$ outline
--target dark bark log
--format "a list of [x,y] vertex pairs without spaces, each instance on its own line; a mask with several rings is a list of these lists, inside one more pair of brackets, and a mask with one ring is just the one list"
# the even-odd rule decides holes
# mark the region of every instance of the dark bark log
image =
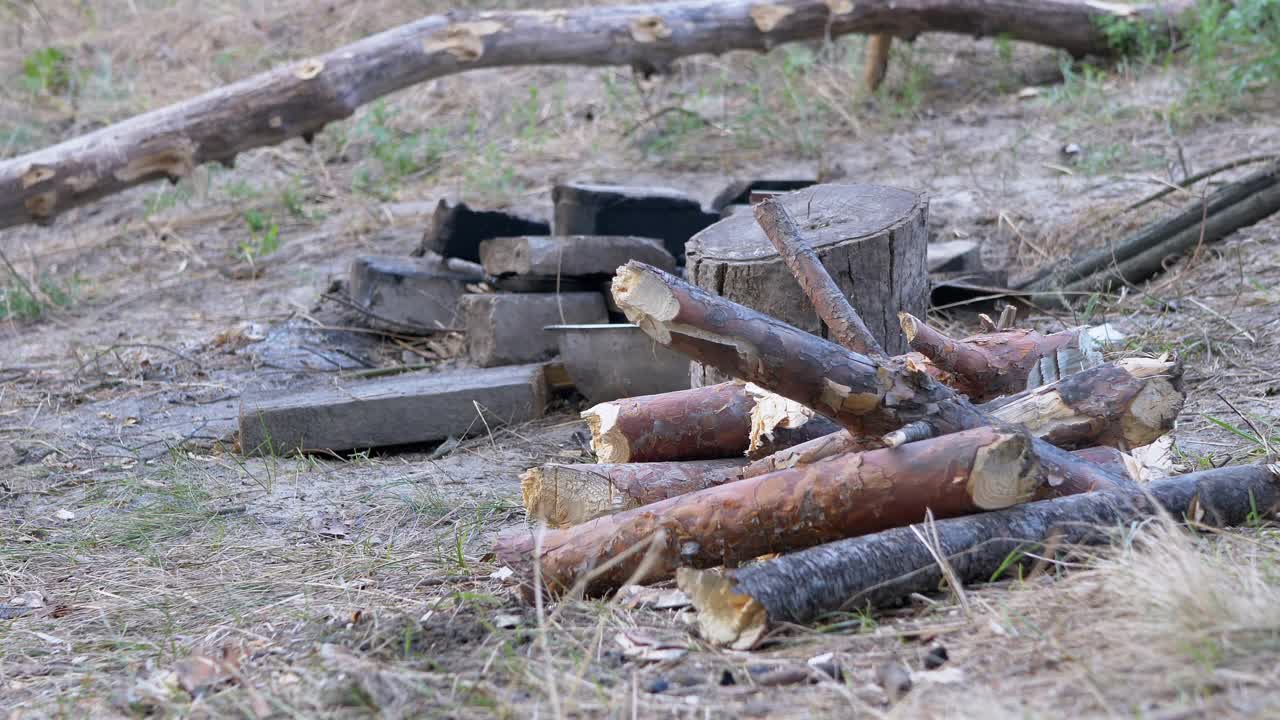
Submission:
[[1054,301],[1062,296],[1054,294],[1061,288],[1074,292],[1086,292],[1099,286],[1093,275],[1121,266],[1120,276],[1131,281],[1141,280],[1161,269],[1161,262],[1165,257],[1182,253],[1200,241],[1201,226],[1207,219],[1211,227],[1205,227],[1205,242],[1211,242],[1280,209],[1277,186],[1280,181],[1280,163],[1274,163],[1248,176],[1220,188],[1206,198],[1167,218],[1146,226],[1131,236],[1072,260],[1064,267],[1049,269],[1028,281],[1020,283],[1020,287],[1038,293],[1032,298],[1037,301]]
[[[657,269],[632,262],[620,269],[613,283],[614,300],[629,318],[659,343],[731,375],[749,381],[801,403],[833,419],[859,437],[882,435],[916,422],[927,423],[937,435],[999,422],[938,382],[911,361],[892,357],[879,363],[762,314],[706,292]],[[1068,478],[1072,490],[1123,485],[1129,482],[1075,458],[1043,441],[1035,440],[1035,455],[1056,476]],[[1100,388],[1102,403],[1106,403],[1108,388]]]
[[754,214],[761,228],[799,284],[820,318],[828,327],[831,338],[838,344],[850,350],[874,357],[884,356],[883,349],[826,270],[816,252],[807,244],[793,218],[781,202],[772,198],[755,205]]
[[975,402],[984,402],[1058,380],[1102,362],[1101,354],[1083,328],[1045,335],[1029,330],[1009,330],[972,336],[960,341],[949,337],[908,313],[901,313],[901,327],[912,349],[922,354],[945,373],[937,377]]
[[551,463],[532,468],[521,475],[523,500],[529,519],[542,521],[552,528],[566,527],[583,523],[593,519],[717,485],[735,477],[734,472],[744,464],[745,458],[715,460],[613,464],[567,464]]
[[[768,553],[783,552],[918,521],[928,509],[941,518],[1005,507],[1030,500],[1044,483],[1045,475],[1031,450],[1031,439],[1025,434],[980,428],[894,449],[852,454],[821,463],[722,485],[609,516],[567,529],[547,531],[541,543],[541,576],[548,590],[559,594],[578,588],[594,596],[629,582],[646,582],[670,577],[677,567],[731,566]],[[524,529],[500,537],[494,547],[500,563],[528,568],[536,541],[532,531]]]
[[0,163],[0,228],[34,221],[46,222],[69,209],[151,180],[181,178],[206,161],[229,163],[244,150],[277,144],[294,137],[310,138],[328,123],[349,117],[361,104],[428,79],[481,68],[529,65],[625,65],[662,69],[681,56],[741,49],[765,50],[789,41],[871,32],[904,35],[935,31],[980,35],[1000,35],[1066,49],[1074,54],[1109,52],[1110,47],[1097,21],[1125,15],[1146,23],[1160,23],[1191,4],[1186,0],[1162,7],[1129,7],[1061,0],[924,0],[907,5],[891,0],[776,0],[701,0],[694,2],[502,12],[455,12],[423,18],[311,59],[300,61],[36,152]]
[[[828,612],[893,604],[912,593],[937,592],[943,583],[943,574],[929,550],[910,526],[836,542],[725,573],[680,570],[679,586],[693,597],[704,639],[742,650],[754,646],[772,624],[782,622],[806,623]],[[988,582],[1000,571],[1015,572],[1010,560],[1044,552],[1047,545],[1067,546],[1102,543],[1114,536],[1107,531],[1163,510],[1175,516],[1220,526],[1240,525],[1255,511],[1269,516],[1278,507],[1280,466],[1254,465],[1219,469],[1155,481],[1141,490],[1122,489],[1042,501],[1003,510],[937,522],[933,529],[916,528],[927,537],[935,530],[940,552],[962,583]]]

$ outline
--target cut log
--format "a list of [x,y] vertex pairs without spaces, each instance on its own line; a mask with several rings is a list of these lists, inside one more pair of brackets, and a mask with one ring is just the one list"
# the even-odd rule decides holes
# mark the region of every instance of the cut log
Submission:
[[1186,0],[1144,7],[1063,0],[928,0],[905,7],[893,0],[780,0],[771,4],[752,0],[693,1],[685,2],[502,12],[458,12],[429,16],[313,58],[301,60],[177,104],[140,115],[46,149],[0,162],[0,228],[30,222],[47,222],[64,211],[151,180],[180,179],[205,162],[231,163],[240,152],[300,137],[308,140],[327,124],[351,116],[359,105],[429,79],[482,68],[531,65],[620,65],[663,70],[679,57],[739,49],[767,50],[780,43],[863,32],[890,32],[900,36],[934,31],[981,35],[997,35],[1064,48],[1075,54],[1111,52],[1102,19],[1122,19],[1161,25],[1194,3]]
[[399,332],[429,332],[459,327],[456,316],[458,299],[465,294],[467,284],[482,281],[483,273],[478,270],[471,272],[452,271],[440,257],[423,258],[384,256],[361,256],[352,261],[349,271],[349,291],[353,302],[365,311],[374,325],[384,324]]
[[[672,577],[677,567],[733,566],[765,554],[784,552],[919,521],[929,509],[938,517],[950,517],[1006,507],[1032,499],[1046,480],[1026,434],[980,428],[893,449],[846,455],[826,462],[730,483],[596,519],[574,527],[546,532],[541,539],[540,573],[547,590],[559,594],[580,588],[589,595],[598,595],[630,582],[645,583]],[[511,567],[530,568],[536,538],[528,528],[502,535],[494,545],[498,561]]]
[[581,183],[556,185],[551,193],[554,206],[554,230],[557,235],[631,235],[657,239],[677,261],[683,261],[686,243],[694,234],[718,220],[718,215],[704,212],[699,202],[680,191],[668,188],[635,187]]
[[744,465],[744,458],[713,460],[616,464],[567,464],[551,463],[532,468],[521,475],[522,496],[529,520],[543,521],[551,528],[566,527],[583,523],[596,518],[721,484],[732,477],[732,472]]
[[1101,363],[1102,359],[1099,344],[1083,327],[1046,336],[1031,330],[1009,330],[973,336],[960,340],[953,339],[906,312],[900,316],[901,328],[912,349],[921,353],[947,374],[944,381],[976,402],[983,402],[1055,381]]
[[[963,583],[985,582],[1018,573],[1017,565],[1035,562],[1050,546],[1063,548],[1110,541],[1115,535],[1109,531],[1160,511],[1217,526],[1239,525],[1254,515],[1271,516],[1280,500],[1280,465],[1254,465],[1218,469],[1155,481],[1142,490],[1122,489],[1037,502],[994,512],[940,521],[931,527],[904,527],[835,542],[725,573],[685,569],[678,572],[678,586],[693,598],[703,639],[740,650],[754,647],[772,624],[805,623],[830,612],[896,604],[912,593],[936,593],[945,581],[933,551],[945,558],[956,579]],[[938,540],[932,552],[921,538],[932,536]]]
[[558,294],[526,294],[498,293],[465,295],[457,304],[466,329],[466,345],[468,358],[479,367],[528,363],[551,359],[559,352],[559,337],[543,329],[548,325],[606,323],[608,315],[602,294],[594,292],[567,292]]
[[636,463],[681,460],[716,459],[740,456],[746,451],[751,431],[751,411],[755,403],[742,383],[729,383],[654,395],[634,397],[599,404],[583,412],[582,417],[587,420],[592,434],[591,446],[600,463]]
[[[883,349],[845,295],[823,266],[823,262],[813,248],[809,246],[792,216],[780,200],[771,198],[755,205],[754,215],[764,233],[796,280],[835,342],[848,349],[875,357],[884,355]],[[910,253],[910,248],[889,246],[890,262],[886,267],[893,268],[892,259],[904,251]],[[866,281],[865,277],[853,278]]]
[[[892,356],[908,351],[898,326],[897,312],[923,313],[928,303],[928,280],[925,268],[925,249],[927,242],[926,199],[918,193],[876,185],[818,185],[782,196],[776,200],[796,219],[798,230],[830,274],[841,295],[847,298],[881,348]],[[782,258],[752,214],[732,215],[693,237],[688,244],[688,276],[694,285],[811,333],[824,335],[824,326]],[[693,369],[694,385],[718,379],[721,374]]]
[[732,382],[718,385],[629,398],[601,403],[583,412],[592,433],[591,445],[601,463],[635,463],[764,456],[836,431],[840,426],[792,401],[754,386]]
[[427,442],[466,435],[505,422],[517,423],[543,416],[547,392],[541,364],[488,369],[405,374],[360,382],[329,381],[320,389],[247,396],[242,400],[239,422],[241,450],[247,454],[273,454],[348,450]]
[[434,253],[447,257],[458,258],[473,262],[480,262],[480,243],[491,238],[525,235],[545,235],[550,233],[550,224],[544,221],[524,217],[508,211],[474,210],[461,202],[453,206],[446,199],[440,199],[415,255]]
[[541,277],[553,280],[558,277],[612,277],[617,267],[633,259],[671,271],[676,267],[675,259],[654,239],[631,236],[609,236],[571,235],[567,236],[537,236],[503,237],[484,241],[480,247],[481,262],[486,273],[496,277],[515,275]]
[[[658,342],[697,360],[801,403],[833,419],[859,437],[883,435],[917,422],[927,426],[933,435],[993,424],[999,421],[933,379],[910,359],[890,358],[879,363],[767,316],[709,293],[661,271],[633,262],[619,269],[613,285],[613,297],[629,318]],[[1042,440],[1032,442],[1040,461],[1056,476],[1068,478],[1072,490],[1125,484],[1129,481],[1077,460]]]

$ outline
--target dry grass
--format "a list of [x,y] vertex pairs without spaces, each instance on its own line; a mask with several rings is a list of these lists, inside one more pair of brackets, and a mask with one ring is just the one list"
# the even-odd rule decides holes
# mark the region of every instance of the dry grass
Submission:
[[[572,408],[532,427],[497,428],[438,459],[424,451],[331,458],[247,460],[228,450],[237,396],[248,388],[328,377],[325,367],[303,375],[261,365],[244,340],[286,320],[333,319],[313,306],[318,293],[355,252],[406,252],[417,239],[425,207],[444,194],[545,213],[545,189],[566,177],[677,185],[708,199],[729,177],[809,175],[887,182],[929,190],[935,233],[983,239],[989,255],[1025,268],[1137,226],[1146,216],[1112,213],[1182,171],[1280,146],[1264,89],[1240,110],[1181,128],[1168,123],[1183,68],[1116,67],[1062,78],[1056,54],[1027,46],[928,36],[900,50],[883,93],[870,99],[859,91],[861,40],[686,60],[671,77],[645,82],[624,69],[485,71],[412,87],[323,132],[313,148],[295,142],[246,154],[235,169],[204,168],[177,186],[141,187],[45,227],[0,231],[0,247],[25,277],[66,291],[69,300],[0,324],[0,600],[42,598],[44,606],[0,623],[0,697],[10,717],[210,716],[393,717],[992,717],[1265,715],[1280,698],[1274,616],[1276,541],[1271,528],[1189,535],[1156,524],[1120,539],[1115,549],[1029,580],[969,588],[970,616],[939,595],[895,610],[835,617],[814,628],[788,628],[763,652],[730,654],[701,644],[686,613],[628,609],[615,601],[566,602],[539,613],[515,599],[488,556],[492,532],[520,521],[517,473],[538,461],[586,459]],[[0,158],[13,155],[452,5],[445,2],[278,3],[176,0],[1,2]],[[1252,433],[1218,391],[1267,435],[1276,435],[1280,221],[1272,219],[1202,252],[1145,288],[1093,302],[1081,317],[1034,317],[1046,329],[1085,320],[1116,322],[1135,350],[1176,351],[1187,360],[1190,400],[1176,432],[1186,463],[1199,466],[1257,459],[1263,446],[1212,420]],[[917,671],[930,644],[949,648],[951,675],[922,675],[904,702],[889,707],[873,684],[876,665],[895,657]],[[44,46],[67,49],[78,72],[75,87],[34,96],[17,81],[24,60]],[[845,668],[845,681],[760,688],[760,670],[794,666],[827,651]],[[669,640],[691,651],[674,666],[626,661],[615,638],[625,631]],[[256,280],[230,279],[256,223],[275,226],[282,244]],[[1086,146],[1082,160],[1065,160],[1058,150],[1071,141]],[[561,6],[553,0],[484,6]],[[199,657],[218,669],[201,681]]]

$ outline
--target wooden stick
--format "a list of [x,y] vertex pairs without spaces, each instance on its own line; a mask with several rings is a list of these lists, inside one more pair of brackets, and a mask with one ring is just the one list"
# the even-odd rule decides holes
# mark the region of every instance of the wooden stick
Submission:
[[[898,448],[846,455],[831,461],[729,483],[597,519],[574,527],[545,532],[538,561],[547,589],[560,594],[582,584],[586,593],[596,595],[618,587],[622,582],[648,582],[670,577],[678,566],[706,567],[736,564],[768,553],[788,551],[918,521],[928,509],[941,518],[1005,507],[1032,499],[1046,480],[1025,433],[980,428]],[[529,529],[501,536],[494,546],[500,563],[528,568],[537,538]],[[643,545],[648,552],[630,552]]]
[[782,204],[771,197],[754,206],[754,214],[765,234],[778,251],[822,321],[828,326],[835,342],[848,349],[876,358],[884,356],[884,351],[856,311],[825,269],[815,251],[806,244],[794,220]]
[[699,388],[624,399],[599,404],[581,413],[592,431],[591,446],[601,463],[630,463],[729,458],[743,455],[748,447],[751,430],[751,412],[755,403],[742,383],[729,382]]
[[[702,290],[657,269],[633,261],[619,270],[613,282],[614,300],[627,316],[658,342],[688,356],[801,403],[833,419],[859,437],[882,435],[917,421],[928,422],[938,435],[999,422],[935,380],[908,359],[891,358],[878,362]],[[1081,461],[1043,441],[1034,440],[1035,455],[1056,476],[1068,478],[1073,488],[1104,487],[1128,484],[1128,480]],[[1110,388],[1100,387],[1098,401],[1105,404],[1110,398]]]
[[627,66],[662,71],[679,57],[741,49],[767,50],[781,43],[864,32],[892,33],[903,37],[924,32],[954,32],[972,36],[999,35],[1065,49],[1075,55],[1112,53],[1113,47],[1101,29],[1103,19],[1123,18],[1158,28],[1195,3],[1189,0],[1133,6],[1070,0],[918,0],[907,5],[891,0],[691,0],[680,2],[548,10],[478,12],[461,10],[431,16],[372,36],[320,56],[299,61],[0,164],[0,228],[31,222],[47,222],[69,209],[161,177],[175,182],[208,161],[232,165],[238,153],[300,137],[308,141],[327,124],[351,116],[358,107],[398,90],[434,78],[484,68],[538,65]]
[[[771,626],[781,622],[805,623],[828,612],[893,604],[911,594],[936,592],[944,577],[931,552],[916,535],[913,527],[903,527],[832,543],[724,573],[683,569],[678,573],[678,585],[693,598],[703,639],[740,650],[755,646]],[[938,521],[934,526],[939,552],[962,583],[985,582],[1017,573],[1017,567],[1051,546],[1107,543],[1113,536],[1107,530],[1159,512],[1219,526],[1239,525],[1256,512],[1271,515],[1280,500],[1280,465],[1253,465],[1218,469],[1155,481],[1143,489],[1122,489],[1048,500],[983,514]]]
[[886,34],[878,34],[868,37],[864,60],[864,89],[870,94],[875,92],[881,85],[887,73],[893,36]]

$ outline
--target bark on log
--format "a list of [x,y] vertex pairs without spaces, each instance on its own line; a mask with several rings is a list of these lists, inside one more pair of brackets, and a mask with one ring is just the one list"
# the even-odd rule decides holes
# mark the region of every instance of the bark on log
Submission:
[[884,355],[883,349],[826,269],[814,249],[807,244],[793,217],[779,200],[771,198],[756,205],[754,214],[762,230],[799,284],[820,318],[826,325],[833,340],[847,349],[874,357]]
[[[573,526],[608,515],[767,473],[758,471],[748,475],[742,459],[679,462],[612,464],[569,464],[551,463],[532,468],[521,475],[523,500],[529,519],[544,522],[553,529]],[[1096,464],[1118,475],[1139,481],[1137,461],[1116,448],[1100,446],[1073,451],[1076,457]],[[822,459],[867,449],[854,444],[845,444],[842,452],[825,455]],[[839,444],[841,437],[848,438],[847,431],[822,438],[830,443]],[[1052,488],[1042,486],[1041,495],[1056,495]],[[812,464],[812,460],[793,464],[790,468]],[[788,466],[774,466],[766,472],[787,469]]]
[[744,458],[696,461],[613,464],[567,464],[551,463],[532,468],[520,476],[523,500],[529,519],[544,522],[553,529],[581,524],[596,518],[718,485],[735,477],[734,472],[744,464]]
[[1280,465],[1253,465],[1218,469],[1155,481],[1141,490],[1123,489],[1048,500],[983,514],[940,521],[931,528],[903,527],[828,544],[726,573],[683,569],[678,575],[679,586],[693,598],[704,639],[740,650],[753,647],[773,623],[805,623],[828,612],[893,604],[911,594],[939,591],[944,579],[936,561],[915,530],[928,537],[936,530],[937,552],[945,558],[961,583],[988,582],[999,572],[1017,572],[1009,566],[1012,556],[1025,562],[1051,545],[1065,547],[1106,542],[1114,536],[1107,531],[1160,511],[1219,526],[1239,525],[1255,512],[1271,515],[1280,501]]
[[623,399],[601,403],[583,412],[592,434],[591,445],[600,463],[641,463],[741,457],[745,454],[758,457],[834,432],[839,426],[822,417],[796,417],[797,413],[779,413],[764,391],[740,382],[729,382],[712,386]]
[[[783,552],[919,521],[928,509],[941,518],[1006,507],[1030,500],[1044,483],[1045,472],[1036,460],[1028,434],[985,427],[893,449],[851,454],[822,463],[726,484],[594,520],[574,527],[546,532],[541,541],[541,576],[548,590],[558,594],[579,588],[593,596],[632,582],[654,581],[672,576],[677,567],[731,566],[768,553]],[[536,542],[532,531],[523,529],[500,537],[494,547],[500,563],[528,568]]]
[[[935,380],[908,359],[890,358],[879,363],[723,298],[717,297],[659,270],[633,262],[619,269],[613,283],[614,300],[627,316],[660,344],[803,404],[831,418],[859,437],[882,435],[917,422],[926,424],[935,435],[993,424],[997,420]],[[1108,487],[1128,482],[1087,463],[1082,463],[1044,441],[1035,440],[1035,455],[1056,476],[1068,478],[1072,489]],[[1109,389],[1102,386],[1100,401],[1106,403]]]
[[1035,292],[1034,301],[1050,301],[1060,298],[1056,291],[1086,292],[1099,286],[1095,275],[1115,266],[1121,267],[1120,276],[1130,281],[1140,280],[1158,271],[1165,257],[1182,253],[1200,242],[1202,224],[1206,224],[1204,235],[1205,242],[1215,241],[1280,209],[1280,161],[1261,169],[1240,180],[1221,187],[1201,202],[1195,203],[1172,216],[1148,225],[1127,238],[1074,259],[1064,267],[1050,268],[1021,284],[1020,288]]
[[0,228],[36,221],[45,223],[69,209],[153,179],[186,177],[196,165],[215,161],[230,165],[240,152],[297,137],[310,138],[329,123],[349,117],[360,105],[425,80],[480,68],[531,65],[628,65],[661,70],[681,56],[741,49],[767,50],[784,42],[867,32],[907,35],[937,31],[979,36],[1008,34],[1012,38],[1066,49],[1076,55],[1111,51],[1098,20],[1127,16],[1143,23],[1165,23],[1191,1],[1133,7],[1068,0],[922,0],[905,7],[893,0],[775,0],[699,0],[684,2],[572,9],[495,12],[458,11],[426,17],[313,58],[296,62],[182,102],[138,116],[54,146],[0,163]]
[[922,354],[945,373],[943,381],[975,402],[984,402],[1052,382],[1101,363],[1101,354],[1092,338],[1083,327],[1046,336],[1031,330],[1010,330],[972,336],[961,340],[951,338],[908,313],[901,313],[900,320],[902,329],[912,349]]
[[[897,313],[904,311],[922,315],[928,305],[929,285],[926,269],[927,199],[921,194],[896,188],[874,185],[817,185],[780,196],[777,200],[798,222],[797,230],[831,278],[823,286],[845,297],[881,349],[892,356],[908,351],[898,326]],[[826,336],[826,325],[753,214],[739,213],[720,221],[691,238],[687,247],[687,277],[698,287],[761,312],[807,332]],[[692,381],[695,386],[720,381],[723,373],[693,366]],[[806,273],[813,279],[817,268],[810,264]]]

